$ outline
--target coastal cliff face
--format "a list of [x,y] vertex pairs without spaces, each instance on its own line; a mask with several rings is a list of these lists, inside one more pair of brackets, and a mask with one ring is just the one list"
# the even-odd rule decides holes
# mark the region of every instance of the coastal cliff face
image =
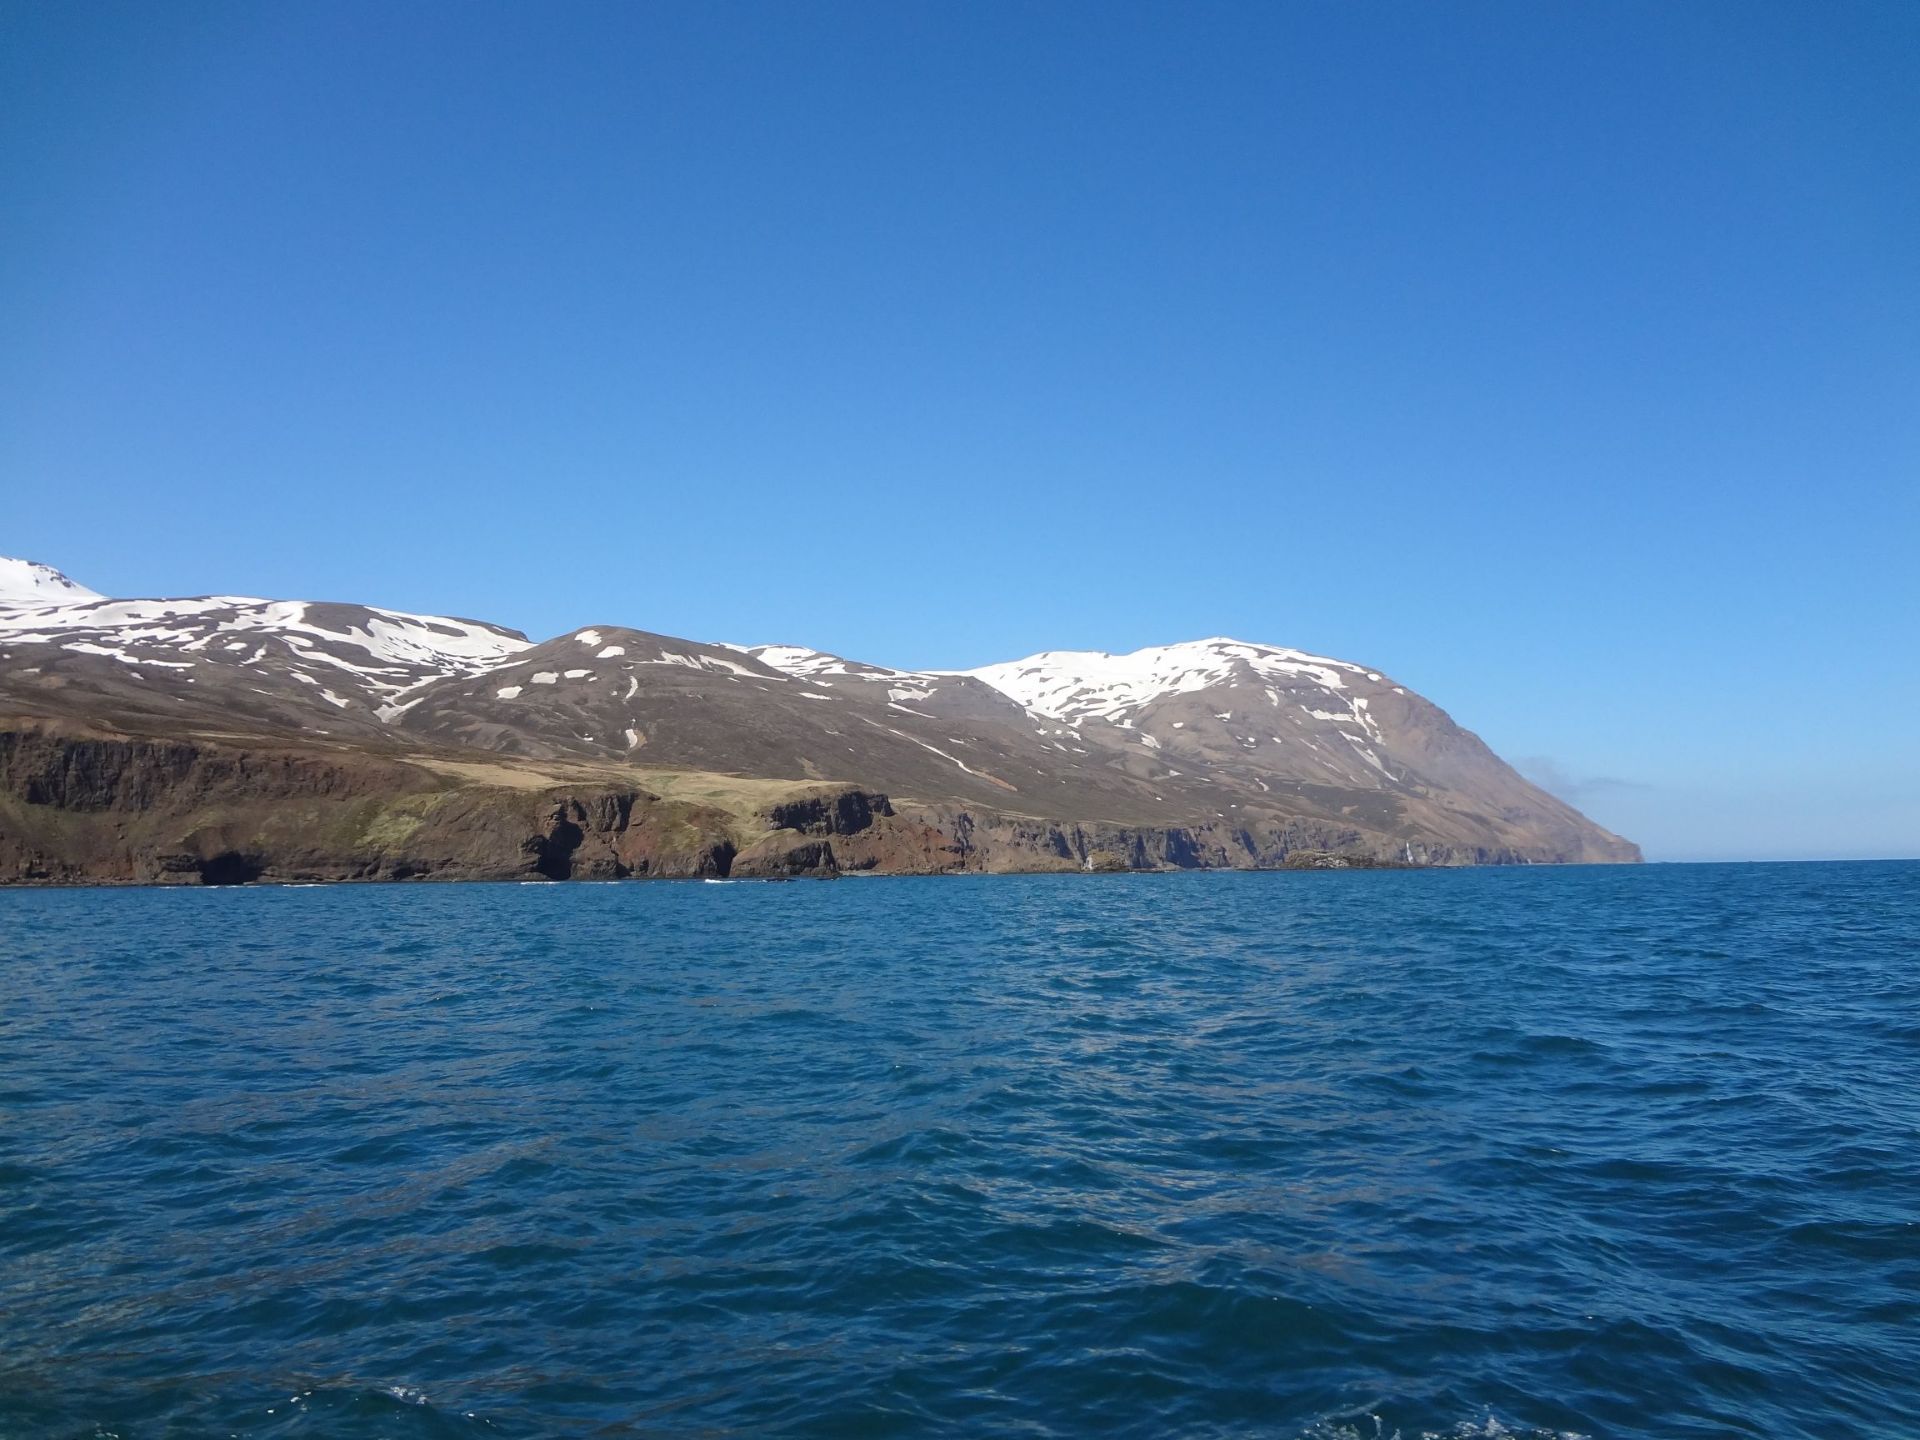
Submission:
[[927,871],[962,867],[962,858],[921,827],[895,817],[885,796],[847,788],[792,787],[794,794],[757,808],[669,798],[615,778],[581,777],[565,784],[537,771],[505,769],[478,778],[457,768],[351,754],[61,730],[41,725],[0,731],[0,882],[181,884],[427,879],[537,880],[812,875],[838,873],[834,842],[856,841],[855,867]]
[[402,760],[339,753],[95,733],[76,735],[45,726],[0,731],[0,882],[237,884],[252,881],[550,878],[725,874],[735,846],[732,815],[702,805],[668,801],[628,784],[543,785],[539,776],[506,775],[507,784],[477,781]]
[[0,882],[218,883],[237,880],[712,877],[1058,869],[1087,870],[1633,861],[1638,849],[1527,782],[1437,707],[1364,665],[1219,638],[1116,655],[1056,652],[966,673],[893,671],[794,646],[732,647],[601,625],[538,644],[496,625],[349,605],[245,599],[107,600],[44,568],[5,562],[27,580],[0,598]]
[[[0,729],[0,884],[217,884],[416,880],[542,880],[652,878],[776,878],[864,873],[915,874],[1406,864],[1357,831],[1322,825],[1153,827],[1054,823],[953,806],[896,809],[887,795],[854,787],[798,786],[774,800],[757,788],[715,800],[669,797],[612,776],[559,777],[536,769],[500,768],[481,774],[437,756],[413,760],[279,746],[250,746],[37,727]],[[1419,853],[1412,863],[1503,863],[1523,856]]]
[[482,778],[424,763],[285,748],[261,748],[100,733],[75,734],[40,725],[0,731],[0,883],[210,884],[420,879],[533,880],[831,875],[843,868],[833,845],[847,845],[850,868],[921,872],[968,868],[967,857],[930,828],[894,816],[886,796],[848,788],[804,788],[759,808],[673,799],[618,780],[583,777],[564,784],[536,771],[504,769]]

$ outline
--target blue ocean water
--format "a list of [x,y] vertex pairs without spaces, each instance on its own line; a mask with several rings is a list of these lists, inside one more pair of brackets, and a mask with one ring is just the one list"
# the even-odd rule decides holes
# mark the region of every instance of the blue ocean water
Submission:
[[1920,863],[1272,874],[0,893],[0,1436],[1358,1436],[1831,1437],[1920,1435]]

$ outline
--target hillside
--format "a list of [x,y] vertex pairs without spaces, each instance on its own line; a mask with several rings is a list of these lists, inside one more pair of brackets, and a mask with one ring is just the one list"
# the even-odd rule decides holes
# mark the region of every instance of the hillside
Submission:
[[[609,839],[591,873],[648,874],[1226,866],[1604,862],[1637,860],[1637,849],[1527,782],[1437,706],[1363,664],[1220,637],[1120,654],[1057,651],[965,672],[890,670],[794,645],[722,645],[597,624],[539,643],[499,625],[350,604],[215,597],[108,600],[45,566],[0,559],[0,880],[195,879],[214,856],[239,878],[504,877],[581,869],[541,857],[554,829],[609,815],[687,830],[680,848]],[[834,818],[796,823],[792,805],[825,805]],[[707,791],[696,817],[673,794]]]

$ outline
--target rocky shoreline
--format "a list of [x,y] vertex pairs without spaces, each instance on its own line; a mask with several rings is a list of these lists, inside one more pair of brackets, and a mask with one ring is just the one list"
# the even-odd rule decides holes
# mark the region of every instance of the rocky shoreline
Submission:
[[962,806],[897,803],[884,793],[860,786],[604,773],[558,778],[549,767],[478,766],[440,754],[383,754],[299,745],[143,736],[39,722],[0,728],[0,885],[128,885],[665,878],[788,878],[836,875],[1365,868],[1522,862],[1531,856],[1409,847],[1396,857],[1378,837],[1317,822],[1157,826],[1051,821]]

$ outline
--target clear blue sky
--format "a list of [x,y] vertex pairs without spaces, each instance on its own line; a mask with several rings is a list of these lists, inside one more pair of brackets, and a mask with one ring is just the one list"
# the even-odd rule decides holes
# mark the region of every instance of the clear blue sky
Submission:
[[0,551],[48,561],[108,594],[252,592],[481,615],[542,635],[597,621],[738,641],[793,640],[896,666],[964,666],[1050,648],[1122,648],[1220,633],[1320,650],[1387,668],[1660,858],[1920,854],[1920,6],[1911,3],[1007,4],[31,4],[0,2]]

